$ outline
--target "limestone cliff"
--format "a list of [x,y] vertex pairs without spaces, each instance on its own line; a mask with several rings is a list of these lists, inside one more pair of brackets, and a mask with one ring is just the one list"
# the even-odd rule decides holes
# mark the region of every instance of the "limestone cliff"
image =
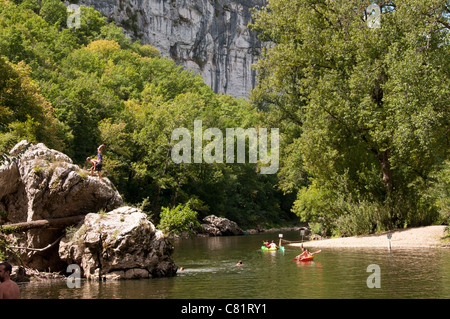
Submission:
[[94,8],[126,29],[129,36],[140,40],[144,44],[150,44],[159,49],[163,55],[168,56],[184,67],[202,76],[207,84],[217,93],[223,93],[238,97],[247,97],[250,90],[254,88],[256,80],[256,74],[252,67],[261,53],[261,44],[253,31],[249,30],[248,25],[251,21],[251,8],[264,6],[266,0],[260,0],[88,0],[82,0],[77,2]]

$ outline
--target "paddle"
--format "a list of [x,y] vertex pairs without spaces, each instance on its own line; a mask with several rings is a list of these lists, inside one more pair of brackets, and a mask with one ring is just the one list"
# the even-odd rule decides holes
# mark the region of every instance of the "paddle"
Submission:
[[[321,250],[319,250],[317,251],[310,254],[312,255],[317,254],[321,252]],[[300,259],[295,258],[291,260],[294,260],[292,261],[298,260]]]

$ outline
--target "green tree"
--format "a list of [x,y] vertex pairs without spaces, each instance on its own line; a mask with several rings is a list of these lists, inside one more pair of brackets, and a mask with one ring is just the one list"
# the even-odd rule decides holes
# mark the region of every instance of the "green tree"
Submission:
[[435,200],[436,205],[440,215],[440,222],[449,225],[450,223],[450,161],[448,160],[441,164],[439,168],[435,170],[431,177],[431,185],[426,191],[424,195],[430,197]]
[[54,118],[54,110],[51,105],[42,95],[37,85],[30,77],[31,69],[23,63],[13,64],[9,62],[2,56],[0,56],[0,150],[4,151],[10,148],[22,139],[28,139],[29,142],[43,142],[52,147],[61,149],[63,140],[67,131],[65,126]]
[[67,27],[66,20],[67,22],[67,8],[61,1],[57,0],[42,0],[41,7],[39,12],[40,16],[44,18],[47,23],[56,27],[59,28]]

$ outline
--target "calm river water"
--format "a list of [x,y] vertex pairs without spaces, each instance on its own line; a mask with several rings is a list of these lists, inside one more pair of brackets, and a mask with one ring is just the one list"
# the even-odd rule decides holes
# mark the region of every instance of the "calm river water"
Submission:
[[[299,254],[299,249],[287,246],[285,252],[276,252],[260,251],[262,240],[273,240],[278,243],[278,233],[264,233],[264,234],[229,237],[216,237],[173,240],[175,248],[173,258],[177,264],[185,269],[175,277],[144,280],[136,280],[113,282],[96,282],[82,281],[81,288],[69,288],[64,281],[40,282],[20,284],[21,296],[25,299],[158,299],[162,298],[171,299],[293,299],[312,298],[343,299],[352,298],[359,299],[382,298],[386,299],[429,298],[450,299],[450,249],[391,249],[351,249],[323,248],[321,253],[316,255],[313,262],[298,262],[290,260]],[[284,240],[299,241],[299,232],[283,232]],[[369,265],[377,265],[380,272],[368,271]],[[370,285],[379,283],[379,287],[368,288],[368,280]],[[240,259],[244,265],[240,267],[235,266]],[[378,280],[374,277],[379,274]]]

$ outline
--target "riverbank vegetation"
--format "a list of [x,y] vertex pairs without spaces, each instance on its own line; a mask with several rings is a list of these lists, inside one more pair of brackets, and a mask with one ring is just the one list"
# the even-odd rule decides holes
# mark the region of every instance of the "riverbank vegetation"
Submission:
[[[397,1],[387,4],[381,3],[381,28],[369,28],[365,10],[371,2],[347,1],[276,0],[254,13],[253,28],[268,45],[257,66],[260,81],[249,101],[214,93],[200,77],[182,69],[151,46],[130,40],[120,29],[92,8],[81,6],[80,28],[67,26],[68,12],[60,0],[0,0],[0,152],[5,152],[24,137],[32,142],[41,142],[70,156],[76,164],[83,166],[87,156],[93,157],[99,144],[105,141],[104,164],[106,175],[116,186],[126,202],[142,208],[154,222],[165,229],[185,228],[211,213],[231,219],[243,227],[274,226],[296,221],[309,222],[314,232],[324,235],[354,235],[410,226],[418,226],[449,222],[450,216],[450,127],[449,8],[445,1]],[[258,164],[200,163],[173,163],[171,151],[176,142],[170,138],[174,129],[184,127],[193,132],[194,120],[203,120],[203,131],[207,128],[275,128],[280,128],[280,168],[277,175],[258,174]]]
[[[337,235],[361,234],[396,228],[420,226],[449,221],[449,184],[450,74],[449,19],[450,9],[447,1],[436,0],[422,1],[417,0],[380,2],[354,1],[269,0],[266,7],[254,13],[255,21],[252,28],[260,33],[262,39],[272,44],[258,64],[259,84],[253,95],[253,100],[266,114],[267,123],[278,123],[284,135],[282,151],[283,168],[280,174],[280,184],[284,191],[297,191],[293,211],[303,220],[311,222],[316,231]],[[374,24],[374,19],[379,19],[379,25]]]

